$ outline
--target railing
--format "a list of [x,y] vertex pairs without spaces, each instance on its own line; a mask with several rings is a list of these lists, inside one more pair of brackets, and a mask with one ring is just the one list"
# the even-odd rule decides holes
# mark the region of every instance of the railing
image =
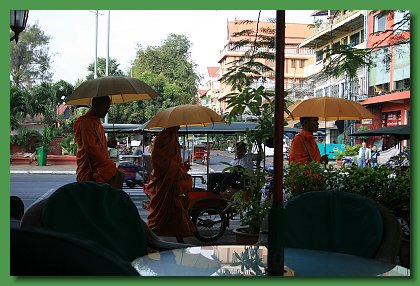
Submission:
[[349,17],[361,11],[359,10],[355,10],[353,11],[348,11],[350,12],[343,14],[345,15],[338,15],[333,18],[332,22],[325,22],[320,25],[322,26],[320,26],[315,29],[314,30],[314,34],[321,33],[325,30],[328,29],[330,29],[331,25],[333,25],[341,22],[345,20]]
[[[236,48],[234,44],[227,44],[224,48],[224,49],[220,51],[220,59],[224,56],[229,53],[244,53],[251,50],[253,47],[249,45],[245,46],[237,47]],[[310,55],[315,54],[315,50],[314,49],[306,48],[286,48],[285,50],[285,54],[288,55]],[[255,52],[268,52],[275,53],[275,49],[269,48],[259,48],[255,50],[257,51]]]

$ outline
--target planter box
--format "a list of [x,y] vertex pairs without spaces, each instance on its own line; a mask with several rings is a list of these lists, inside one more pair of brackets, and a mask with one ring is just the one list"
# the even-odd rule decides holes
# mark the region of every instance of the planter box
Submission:
[[50,165],[76,165],[76,156],[66,155],[48,155],[47,158],[47,164]]
[[[66,155],[47,155],[47,165],[76,165],[76,156]],[[25,164],[25,165],[29,164],[29,158],[24,156],[23,154],[12,154],[14,155],[10,155],[10,163],[13,164]],[[32,165],[37,165],[37,160],[33,160]]]
[[30,158],[28,157],[24,157],[24,155],[22,154],[12,154],[14,155],[10,155],[10,164],[21,165],[25,164],[26,165],[30,164],[31,165],[37,165],[37,160],[33,160],[31,164],[30,162]]

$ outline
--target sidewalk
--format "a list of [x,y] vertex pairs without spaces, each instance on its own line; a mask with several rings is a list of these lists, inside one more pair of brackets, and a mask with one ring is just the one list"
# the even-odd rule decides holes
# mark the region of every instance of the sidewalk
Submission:
[[10,165],[10,173],[13,174],[64,174],[75,175],[76,173],[76,166],[74,165],[51,165],[43,166],[19,164],[14,164]]
[[[47,164],[46,166],[41,166],[25,164],[11,164],[10,167],[10,173],[13,174],[63,174],[76,175],[76,165],[51,165]],[[206,172],[206,166],[201,164],[192,163],[191,169],[191,173],[199,173]]]

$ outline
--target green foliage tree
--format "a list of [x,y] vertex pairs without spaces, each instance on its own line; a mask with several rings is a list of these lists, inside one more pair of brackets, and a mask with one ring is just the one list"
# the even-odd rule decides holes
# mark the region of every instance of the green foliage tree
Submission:
[[36,82],[49,81],[51,80],[51,74],[50,70],[51,56],[49,50],[49,44],[50,36],[47,36],[41,29],[37,23],[33,25],[28,25],[24,33],[21,33],[19,37],[19,42],[17,45],[12,40],[10,43],[10,72],[12,84],[21,87],[31,88]]
[[[116,59],[110,58],[109,61],[109,66],[108,75],[111,76],[124,76],[124,75],[123,71],[119,68],[119,64]],[[106,58],[100,57],[97,60],[97,77],[102,77],[106,76]],[[88,69],[89,73],[85,79],[90,80],[94,78],[94,62],[93,62],[89,64]]]
[[10,124],[11,130],[19,129],[20,123],[24,118],[26,115],[27,108],[25,103],[26,99],[29,95],[29,94],[26,89],[17,87],[18,86],[12,86],[10,92]]
[[[41,84],[36,86],[30,91],[30,95],[26,99],[27,112],[33,119],[37,114],[42,114],[48,118],[52,116],[51,113],[55,113],[55,93],[53,89],[51,84],[46,82],[42,82]],[[51,121],[50,119],[46,121]]]
[[191,44],[185,36],[181,35],[170,34],[163,42],[160,46],[150,47],[144,49],[139,45],[136,58],[133,63],[132,70],[133,77],[139,78],[148,84],[160,94],[152,100],[139,101],[124,106],[130,112],[118,110],[119,106],[111,107],[110,114],[114,111],[118,114],[125,114],[124,120],[114,122],[140,123],[144,122],[152,118],[156,113],[165,108],[182,104],[194,103],[199,77],[195,70],[196,66],[191,60],[189,51]]
[[55,95],[55,103],[58,105],[66,101],[66,99],[74,90],[74,86],[71,84],[63,80],[60,80],[56,82],[52,85]]
[[170,81],[178,86],[187,94],[192,98],[197,94],[197,86],[199,78],[195,70],[197,66],[196,64],[192,62],[190,55],[191,42],[183,35],[170,34],[163,42],[160,46],[150,47],[143,49],[140,45],[136,57],[133,63],[133,75],[138,76],[146,72],[150,72],[156,75],[162,74]]

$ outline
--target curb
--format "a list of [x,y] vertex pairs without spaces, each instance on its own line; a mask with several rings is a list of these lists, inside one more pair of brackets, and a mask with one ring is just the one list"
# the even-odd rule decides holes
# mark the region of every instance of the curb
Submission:
[[61,171],[43,170],[10,170],[10,174],[63,174],[74,175],[77,173],[74,171]]

